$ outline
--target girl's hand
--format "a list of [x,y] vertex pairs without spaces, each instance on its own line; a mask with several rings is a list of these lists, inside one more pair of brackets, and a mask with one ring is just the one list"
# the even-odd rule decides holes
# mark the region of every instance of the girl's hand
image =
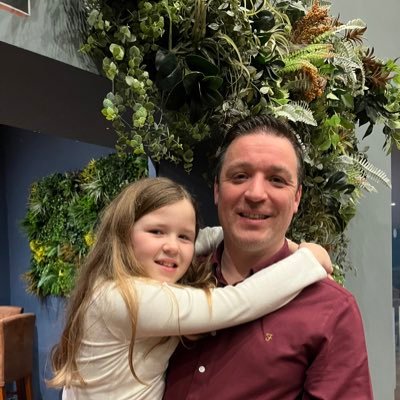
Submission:
[[322,265],[329,275],[333,273],[333,269],[331,260],[329,255],[327,251],[321,246],[317,244],[309,242],[303,242],[299,245],[292,241],[288,239],[289,248],[292,253],[300,248],[305,247],[309,249],[313,254],[320,264]]

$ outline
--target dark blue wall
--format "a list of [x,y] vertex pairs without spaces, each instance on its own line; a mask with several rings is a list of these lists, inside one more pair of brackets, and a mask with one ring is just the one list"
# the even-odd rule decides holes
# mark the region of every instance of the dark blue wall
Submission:
[[4,159],[5,155],[4,146],[4,136],[2,133],[2,126],[0,126],[0,305],[8,305],[10,301],[10,284],[8,252],[8,244],[7,221],[7,215],[5,183],[5,164]]
[[[10,304],[23,306],[26,312],[34,312],[37,318],[36,327],[34,370],[33,383],[35,400],[53,400],[61,398],[58,391],[47,389],[44,382],[44,377],[49,376],[50,366],[48,359],[49,351],[58,339],[63,322],[63,301],[58,298],[51,298],[41,303],[36,297],[26,293],[24,283],[20,276],[28,269],[30,257],[28,242],[20,227],[20,222],[24,217],[30,185],[35,181],[54,172],[62,172],[81,169],[92,159],[110,153],[113,149],[37,133],[2,126],[0,133],[2,152],[0,160],[0,230],[0,270],[1,274],[0,291],[4,293]],[[7,285],[3,281],[3,275],[9,283],[9,296],[7,290]],[[3,268],[7,261],[9,266],[8,270]],[[7,235],[3,232],[7,229]]]

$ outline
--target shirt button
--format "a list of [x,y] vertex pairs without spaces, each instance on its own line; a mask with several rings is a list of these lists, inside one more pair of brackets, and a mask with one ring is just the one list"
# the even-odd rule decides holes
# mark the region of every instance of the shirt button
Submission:
[[204,366],[200,366],[198,369],[200,373],[204,373],[206,369]]

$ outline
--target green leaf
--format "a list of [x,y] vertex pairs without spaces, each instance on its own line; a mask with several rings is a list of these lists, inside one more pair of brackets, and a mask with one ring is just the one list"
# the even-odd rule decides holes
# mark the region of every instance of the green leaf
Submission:
[[219,29],[219,24],[218,24],[214,22],[214,23],[209,24],[208,27],[213,30],[216,31]]
[[[129,75],[125,77],[125,81],[128,86],[133,86],[134,83],[136,79],[131,76],[129,76]],[[104,105],[104,102],[103,103]]]
[[207,105],[207,108],[217,107],[218,105],[222,104],[224,99],[222,95],[217,91],[215,90],[210,90],[202,94],[201,99],[204,105]]
[[204,74],[200,72],[192,72],[190,73],[186,74],[183,80],[183,85],[188,95],[199,96],[199,82],[204,78]]
[[260,12],[255,15],[258,17],[254,19],[252,27],[259,32],[262,31],[268,31],[272,29],[275,25],[275,20],[274,15],[270,12],[265,10]]
[[343,103],[347,108],[352,109],[354,108],[354,97],[350,94],[352,93],[346,93],[342,95],[340,97]]
[[339,100],[339,98],[331,92],[326,96],[328,99],[335,100]]
[[321,139],[323,139],[318,145],[318,150],[323,151],[324,151],[328,150],[331,146],[331,141],[329,136],[326,136]]
[[178,83],[182,81],[183,72],[181,67],[177,66],[169,75],[165,77],[160,79],[161,78],[157,77],[156,82],[157,87],[163,91],[167,91],[172,90],[172,88],[176,86]]
[[202,80],[202,85],[203,83],[204,87],[215,90],[219,89],[222,85],[223,84],[223,80],[221,77],[215,76],[207,76]]
[[97,21],[98,17],[99,19],[99,14],[101,18],[101,16],[98,10],[97,11],[96,9],[91,11],[87,19],[88,23],[90,26],[94,26]]
[[330,140],[331,138],[331,143],[334,148],[336,148],[338,144],[340,141],[340,136],[335,132],[331,135]]
[[328,118],[326,119],[324,124],[327,126],[334,127],[336,127],[340,125],[340,117],[336,114],[335,114],[330,118]]
[[115,80],[114,79],[118,72],[118,69],[115,63],[113,62],[108,58],[104,58],[103,61],[103,70],[105,73],[108,79],[113,80]]
[[186,92],[182,81],[173,88],[169,94],[165,103],[165,107],[169,110],[177,110],[185,104],[186,98]]
[[193,54],[189,54],[186,58],[186,63],[188,67],[191,71],[198,71],[203,73],[204,75],[209,76],[215,76],[219,74],[219,69],[217,66],[206,59],[198,55]]
[[166,77],[169,75],[177,68],[178,64],[178,60],[175,54],[171,52],[167,52],[163,50],[159,50],[156,54],[155,61],[155,65],[156,69],[158,72],[160,77]]
[[124,58],[125,51],[123,47],[119,45],[112,43],[109,48],[115,59],[120,61],[121,60]]
[[189,149],[183,154],[183,158],[185,162],[187,162],[191,163],[193,160],[193,151],[190,149]]

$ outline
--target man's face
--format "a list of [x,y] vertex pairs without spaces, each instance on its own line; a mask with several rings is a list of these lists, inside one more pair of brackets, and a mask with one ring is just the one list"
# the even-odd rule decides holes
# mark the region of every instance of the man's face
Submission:
[[272,255],[280,249],[284,242],[285,235],[293,216],[297,211],[301,196],[301,187],[299,187],[297,178],[298,164],[295,151],[288,139],[268,134],[255,132],[235,139],[228,148],[222,166],[218,182],[214,186],[214,199],[218,209],[219,221],[223,228],[226,248],[247,253],[259,253],[264,256]]

